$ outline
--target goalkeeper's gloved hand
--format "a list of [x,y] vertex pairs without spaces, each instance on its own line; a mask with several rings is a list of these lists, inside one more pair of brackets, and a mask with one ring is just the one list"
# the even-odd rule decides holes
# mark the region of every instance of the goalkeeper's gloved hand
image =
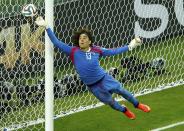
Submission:
[[43,18],[44,17],[39,16],[38,18],[37,16],[35,23],[39,26],[45,27],[47,29],[49,27],[47,23]]
[[137,37],[132,40],[131,41],[129,45],[128,46],[129,50],[132,50],[138,46],[140,46],[142,43],[141,39],[138,37]]

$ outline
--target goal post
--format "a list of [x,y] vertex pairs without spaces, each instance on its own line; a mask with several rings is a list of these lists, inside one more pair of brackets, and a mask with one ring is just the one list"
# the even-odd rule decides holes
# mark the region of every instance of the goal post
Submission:
[[[119,55],[100,59],[100,65],[110,74],[122,83],[122,85],[136,96],[154,92],[184,84],[184,65],[183,61],[184,55],[184,33],[183,8],[183,0],[171,1],[165,1],[159,0],[155,1],[149,0],[145,1],[139,0],[43,0],[31,0],[31,1],[38,9],[38,13],[46,19],[49,25],[59,39],[72,46],[71,38],[73,31],[81,27],[87,27],[92,30],[95,40],[94,45],[101,46],[107,48],[114,48],[126,45],[136,36],[140,36],[143,41],[143,45],[132,51]],[[30,0],[15,1],[13,0],[1,0],[0,3],[0,89],[0,130],[17,130],[21,128],[26,130],[53,130],[53,119],[55,119],[85,110],[98,107],[103,105],[91,94],[79,78],[70,59],[64,53],[53,47],[44,29],[35,25],[34,19],[28,19],[20,14],[22,5],[30,3]],[[118,96],[112,96],[119,100],[123,99]]]
[[[53,114],[54,108],[54,90],[53,86],[54,84],[53,79],[54,81],[53,75],[54,77],[53,68],[54,70],[53,59],[54,50],[53,52],[53,46],[47,34],[46,36],[45,34],[45,130],[48,131],[53,131],[54,129],[54,118],[53,120],[54,112]],[[53,25],[54,19],[53,21],[54,15],[54,0],[45,0],[45,19],[48,23],[48,24],[53,31]],[[44,33],[46,34],[46,32]]]

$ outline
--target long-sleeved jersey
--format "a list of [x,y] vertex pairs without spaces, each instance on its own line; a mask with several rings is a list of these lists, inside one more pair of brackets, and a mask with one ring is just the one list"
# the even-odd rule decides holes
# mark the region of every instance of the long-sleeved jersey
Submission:
[[71,59],[80,78],[86,85],[90,85],[95,83],[101,79],[105,76],[106,72],[100,65],[99,62],[99,58],[101,57],[110,56],[118,54],[125,52],[129,50],[128,46],[121,47],[113,49],[108,49],[95,46],[91,47],[89,51],[85,52],[79,49],[81,48],[74,46],[70,46],[57,39],[55,35],[49,27],[47,30],[47,33],[50,39],[54,45],[55,46],[61,51],[70,56]]

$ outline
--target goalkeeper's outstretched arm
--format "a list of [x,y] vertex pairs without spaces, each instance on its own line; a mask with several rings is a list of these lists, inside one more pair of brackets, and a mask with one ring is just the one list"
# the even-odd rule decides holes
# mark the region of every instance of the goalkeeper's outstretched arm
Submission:
[[132,50],[138,46],[140,46],[142,44],[141,39],[137,37],[138,38],[135,38],[131,41],[129,45],[117,48],[111,49],[101,48],[102,52],[102,56],[110,56],[120,54],[127,51]]
[[63,42],[57,39],[57,38],[50,28],[47,28],[46,30],[48,35],[50,39],[54,45],[55,46],[61,50],[68,55],[70,55],[72,47],[70,46],[69,46]]
[[54,33],[49,27],[45,21],[42,17],[38,17],[35,22],[38,26],[40,26],[45,27],[48,35],[50,39],[54,45],[54,46],[58,48],[62,51],[68,55],[70,55],[72,48],[72,47],[59,40],[58,39],[55,35]]

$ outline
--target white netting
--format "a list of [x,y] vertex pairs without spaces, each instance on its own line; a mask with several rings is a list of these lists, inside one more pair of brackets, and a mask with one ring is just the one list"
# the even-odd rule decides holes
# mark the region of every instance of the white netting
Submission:
[[[42,82],[41,83],[41,78],[44,78],[44,45],[43,41],[42,32],[44,32],[44,29],[35,27],[32,19],[28,19],[24,17],[20,14],[22,6],[27,3],[32,2],[24,0],[22,1],[6,0],[1,0],[0,3],[0,66],[0,103],[0,131],[6,128],[11,129],[15,129],[28,124],[39,122],[40,121],[34,121],[40,118],[44,118],[44,86]],[[44,3],[36,0],[34,0],[34,4],[39,7],[44,7]],[[28,129],[31,129],[37,130],[45,128],[44,127],[43,123],[39,128],[34,126]]]
[[[125,88],[135,94],[141,94],[150,91],[154,91],[174,83],[183,83],[183,46],[183,25],[179,24],[176,17],[173,15],[176,13],[173,6],[174,2],[161,2],[163,1],[155,2],[153,1],[141,3],[141,0],[132,1],[114,0],[110,1],[100,0],[96,1],[82,0],[76,1],[66,1],[62,4],[58,3],[55,7],[55,31],[58,37],[66,43],[71,43],[72,31],[84,26],[91,28],[93,31],[95,39],[95,45],[102,46],[108,48],[113,48],[123,46],[123,44],[127,44],[135,35],[143,38],[144,44],[142,47],[127,53],[113,57],[102,59],[101,64],[106,70],[124,84]],[[57,62],[55,64],[55,75],[57,79],[68,79],[63,83],[66,85],[64,97],[55,103],[56,114],[62,112],[75,111],[76,108],[83,109],[81,108],[91,104],[95,105],[99,102],[87,91],[86,86],[78,84],[79,79],[76,74],[73,68],[72,63],[68,61],[68,57],[61,53],[60,52],[56,58]],[[163,11],[161,13],[156,11]],[[170,19],[167,19],[169,15]]]
[[[103,58],[100,62],[102,67],[124,84],[125,88],[135,94],[141,94],[159,90],[163,88],[172,87],[183,83],[184,71],[184,48],[183,37],[184,21],[182,16],[183,4],[183,0],[171,1],[155,1],[149,0],[145,1],[137,0],[133,1],[115,0],[56,0],[54,8],[54,31],[59,39],[71,45],[71,38],[73,31],[80,27],[86,26],[92,29],[95,37],[95,45],[102,46],[108,48],[113,48],[122,46],[128,43],[136,35],[142,37],[144,45],[137,49],[123,54],[108,58]],[[0,97],[0,129],[9,128],[15,129],[20,127],[34,126],[26,128],[29,130],[37,130],[44,129],[44,123],[37,127],[36,124],[44,121],[44,70],[44,47],[43,40],[44,33],[42,36],[43,29],[36,27],[30,18],[28,23],[26,19],[20,15],[20,9],[23,4],[32,2],[39,8],[39,14],[44,14],[44,1],[39,0],[14,2],[13,0],[2,0],[0,4],[0,11],[1,9],[0,20],[1,25],[0,32],[0,70],[1,74]],[[55,49],[54,72],[54,101],[55,105],[54,113],[56,118],[65,115],[94,107],[100,105],[98,100],[93,97],[88,91],[86,86],[80,81],[71,62],[67,56]]]

